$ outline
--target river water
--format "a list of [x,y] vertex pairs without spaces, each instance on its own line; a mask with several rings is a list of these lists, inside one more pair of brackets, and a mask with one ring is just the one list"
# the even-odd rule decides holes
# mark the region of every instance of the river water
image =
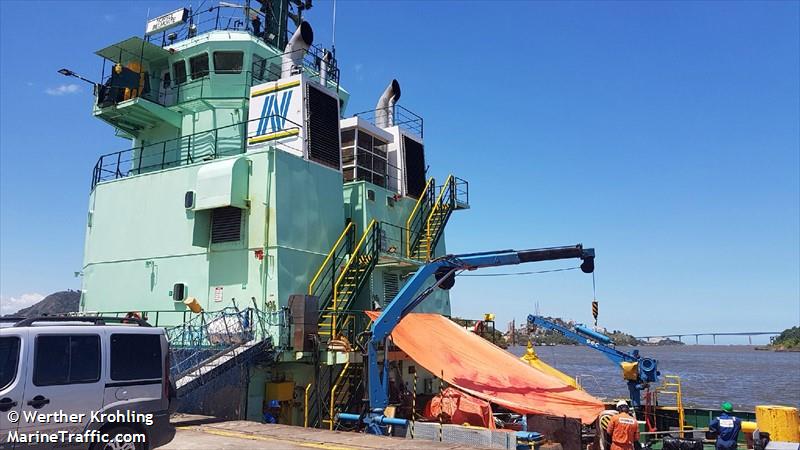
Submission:
[[[755,346],[691,345],[677,346],[640,347],[641,356],[657,359],[661,374],[677,375],[681,378],[684,406],[716,408],[724,401],[730,401],[737,409],[753,411],[756,404],[779,404],[800,407],[800,352],[776,352],[755,350]],[[602,398],[628,398],[627,387],[621,376],[621,371],[599,352],[582,346],[559,345],[535,347],[536,352],[543,361],[570,375],[579,377],[580,382],[588,392]],[[518,357],[525,353],[525,347],[518,346],[507,349]],[[665,405],[674,402],[664,398]],[[631,348],[618,347],[625,352]]]

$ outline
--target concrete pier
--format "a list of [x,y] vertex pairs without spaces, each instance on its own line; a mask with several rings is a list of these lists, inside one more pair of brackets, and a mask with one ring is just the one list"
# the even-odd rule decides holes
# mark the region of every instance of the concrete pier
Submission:
[[207,450],[228,449],[232,450],[265,449],[291,449],[296,450],[319,449],[325,450],[404,449],[473,449],[477,448],[461,444],[378,436],[360,433],[332,431],[284,425],[264,424],[246,421],[223,421],[210,417],[181,415],[172,420],[178,431],[173,441],[162,448],[166,450]]

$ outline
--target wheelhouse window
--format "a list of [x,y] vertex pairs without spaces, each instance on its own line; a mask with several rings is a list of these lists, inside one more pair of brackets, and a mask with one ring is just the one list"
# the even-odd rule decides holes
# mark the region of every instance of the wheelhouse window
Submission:
[[165,72],[162,80],[162,88],[165,89],[169,88],[171,85],[171,77],[169,72]]
[[253,54],[252,71],[254,78],[260,81],[265,81],[266,65],[266,59],[257,54]]
[[215,74],[238,74],[242,72],[243,62],[243,52],[237,51],[216,51],[214,54],[214,64]]
[[173,70],[175,78],[175,83],[176,85],[185,83],[187,80],[187,73],[185,64],[185,60],[180,60],[173,63]]
[[97,382],[100,377],[100,340],[98,335],[43,335],[36,338],[34,361],[33,383],[37,386],[59,385]]
[[209,74],[209,58],[207,53],[204,53],[194,56],[189,59],[190,70],[192,79],[196,79],[204,77]]
[[11,385],[15,379],[17,371],[19,359],[20,339],[15,336],[8,337],[0,337],[0,391]]

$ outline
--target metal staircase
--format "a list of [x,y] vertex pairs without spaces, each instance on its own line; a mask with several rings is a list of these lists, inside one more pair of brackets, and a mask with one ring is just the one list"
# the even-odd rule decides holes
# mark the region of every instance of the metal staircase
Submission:
[[359,410],[358,405],[364,397],[364,381],[366,378],[363,372],[363,364],[347,362],[337,376],[333,385],[330,390],[327,407],[324,419],[321,421],[332,431],[336,425],[336,415],[341,412]]
[[[348,264],[354,251],[356,234],[356,228],[354,223],[350,222],[346,226],[321,265],[309,285],[308,294],[317,297],[319,302],[320,320],[320,333],[321,338],[331,339],[331,322],[326,323],[322,315],[334,304],[335,286],[337,280]],[[324,329],[322,324],[326,325]]]
[[304,426],[309,427],[335,429],[337,424],[335,418],[338,412],[360,410],[364,396],[365,380],[362,363],[348,362],[343,365],[325,365],[321,366],[316,382],[308,386],[307,394],[304,402],[305,408]]
[[335,279],[333,278],[331,293],[325,298],[320,298],[320,310],[319,335],[324,341],[327,336],[328,341],[339,338],[342,334],[349,335],[349,342],[353,341],[354,333],[345,333],[349,330],[353,332],[355,324],[354,316],[349,310],[354,301],[369,278],[378,260],[380,251],[380,223],[375,220],[372,220],[340,269],[335,272]]
[[407,254],[412,258],[422,261],[430,261],[449,218],[454,210],[465,209],[469,207],[468,198],[468,183],[450,174],[442,186],[438,186],[438,195],[434,178],[429,179],[423,192],[408,219],[406,225],[409,231]]
[[241,310],[233,306],[216,312],[202,312],[180,325],[166,329],[166,334],[170,344],[170,371],[180,397],[184,396],[237,366],[247,365],[273,357],[275,353],[272,339],[266,328],[270,321],[265,312],[252,308]]

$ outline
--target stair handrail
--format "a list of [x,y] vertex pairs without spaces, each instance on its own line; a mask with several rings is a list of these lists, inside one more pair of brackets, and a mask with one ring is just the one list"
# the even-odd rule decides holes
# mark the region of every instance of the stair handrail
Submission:
[[335,381],[330,393],[330,400],[329,407],[330,415],[329,414],[330,425],[329,425],[331,432],[334,428],[335,418],[335,398],[336,392],[339,387],[342,380],[345,376],[350,365],[350,361],[348,357],[347,362]]
[[357,256],[367,238],[371,233],[377,221],[373,218],[365,230],[361,238],[356,245],[353,250],[350,257],[333,285],[333,313],[331,320],[331,338],[334,338],[337,330],[336,323],[338,304],[338,287],[354,260],[357,260]]
[[349,222],[342,232],[337,240],[332,247],[325,259],[322,263],[309,284],[308,290],[308,294],[312,296],[314,286],[325,269],[328,263],[333,257],[336,252],[336,250],[347,235],[350,230],[355,226],[355,222]]
[[447,198],[447,207],[452,209],[454,206],[453,186],[454,178],[452,174],[448,176],[448,177],[442,187],[433,205],[433,207],[426,221],[426,233],[428,241],[426,260],[431,260],[431,255],[434,249],[434,236],[431,235],[431,221],[442,204],[442,199],[446,191],[450,193]]
[[406,228],[410,231],[406,241],[406,254],[411,258],[414,238],[412,236],[413,233],[412,224],[417,213],[422,205],[428,200],[430,192],[435,188],[435,179],[432,177],[428,179],[426,184],[406,222]]

